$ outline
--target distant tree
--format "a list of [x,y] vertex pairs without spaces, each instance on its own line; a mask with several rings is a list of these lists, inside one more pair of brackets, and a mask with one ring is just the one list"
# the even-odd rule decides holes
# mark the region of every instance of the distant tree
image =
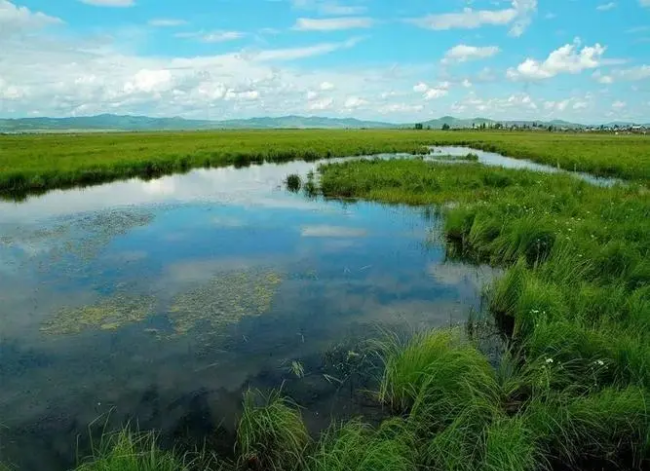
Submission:
[[442,126],[442,130],[445,131],[450,130],[450,125],[446,123],[445,122]]
[[554,130],[554,127],[551,125],[548,126],[548,131],[551,132],[555,131]]
[[431,126],[429,125],[427,125],[426,129],[429,130],[431,130]]
[[414,130],[422,130],[423,128],[423,124],[421,123],[416,123],[414,128],[416,129]]

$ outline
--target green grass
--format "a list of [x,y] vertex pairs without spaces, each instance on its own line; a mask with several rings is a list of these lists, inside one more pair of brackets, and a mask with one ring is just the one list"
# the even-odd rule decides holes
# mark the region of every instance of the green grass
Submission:
[[[209,164],[257,161],[272,155],[273,159],[302,158],[381,150],[381,146],[419,146],[423,139],[463,139],[478,147],[518,153],[535,152],[536,160],[555,159],[606,175],[630,176],[639,181],[611,188],[597,187],[568,176],[486,167],[470,162],[462,166],[418,160],[361,161],[321,166],[319,184],[311,174],[303,187],[308,197],[319,189],[327,197],[363,198],[383,202],[433,206],[443,216],[449,254],[504,267],[505,272],[487,291],[487,304],[508,335],[508,350],[499,358],[488,358],[460,329],[420,332],[405,341],[393,335],[372,343],[383,364],[376,395],[389,417],[375,428],[358,419],[332,427],[321,438],[309,436],[298,406],[278,392],[245,394],[235,449],[238,469],[303,470],[510,470],[583,469],[591,467],[637,469],[649,466],[650,441],[650,201],[646,138],[603,136],[501,133],[448,133],[396,131],[348,132],[316,131],[263,132],[178,134],[178,150],[192,135],[206,150],[217,137],[241,138],[240,154],[227,154],[230,139]],[[153,435],[124,432],[107,436],[80,466],[79,470],[183,470],[208,469],[197,457],[160,450]],[[71,136],[8,137],[28,150],[35,140],[71,140]],[[80,136],[85,146],[97,139],[113,139],[118,149],[135,135]],[[74,171],[84,173],[84,156],[69,161]],[[101,147],[98,152],[111,162],[124,162]],[[206,164],[183,156],[183,165]],[[149,150],[164,160],[173,154]],[[165,135],[151,135],[161,146]],[[280,140],[271,147],[268,136]]]
[[624,136],[573,134],[463,131],[453,132],[421,132],[405,130],[291,130],[257,131],[236,131],[79,134],[0,135],[0,192],[23,194],[79,185],[86,185],[132,177],[150,178],[200,167],[231,165],[247,165],[266,161],[279,162],[297,159],[310,160],[329,157],[396,152],[419,153],[424,145],[468,145],[481,149],[495,151],[518,158],[525,158],[571,170],[587,171],[601,176],[615,176],[646,182],[650,181],[650,138],[639,136]]
[[286,470],[299,469],[304,465],[303,458],[306,447],[310,444],[310,437],[304,424],[298,407],[288,399],[281,396],[280,392],[274,391],[266,395],[258,391],[248,391],[244,397],[243,411],[237,428],[237,443],[236,447],[240,466],[252,469],[277,470]]
[[399,340],[391,337],[380,343],[380,355],[384,364],[384,371],[379,390],[379,400],[399,412],[411,411],[417,415],[424,410],[430,415],[430,421],[445,421],[449,415],[475,397],[489,394],[491,384],[494,380],[494,371],[485,358],[470,344],[462,339],[459,331],[448,331],[442,330],[415,334],[406,345],[400,345]]
[[406,411],[419,437],[430,436],[427,447],[419,446],[422,464],[438,469],[547,469],[561,462],[576,468],[604,462],[616,466],[637,466],[648,457],[650,429],[647,406],[650,399],[650,237],[650,195],[643,185],[630,183],[612,188],[597,187],[568,176],[492,168],[470,163],[462,167],[414,160],[385,161],[375,160],[321,166],[321,190],[326,197],[362,198],[389,203],[435,205],[444,217],[444,229],[452,255],[505,267],[506,271],[487,291],[488,306],[510,336],[510,352],[494,371],[474,346],[447,332],[417,335],[404,347],[391,342],[384,358],[386,369],[378,397],[399,410]]
[[416,470],[413,451],[413,442],[415,438],[400,419],[394,419],[386,422],[377,430],[357,420],[351,421],[343,425],[333,425],[330,429],[321,439],[314,454],[310,458],[308,469],[312,471],[401,471]]
[[131,431],[128,427],[118,432],[104,434],[97,446],[93,444],[91,455],[81,460],[82,462],[74,471],[188,471],[201,469],[217,471],[225,468],[216,460],[201,453],[179,455],[171,451],[163,451],[158,445],[156,435],[152,432],[141,433]]

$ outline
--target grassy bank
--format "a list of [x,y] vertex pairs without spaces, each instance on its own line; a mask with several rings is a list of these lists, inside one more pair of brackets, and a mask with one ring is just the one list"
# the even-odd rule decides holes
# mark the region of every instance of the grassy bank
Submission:
[[[650,429],[647,406],[650,396],[650,196],[645,187],[632,184],[625,187],[599,188],[566,176],[490,168],[470,163],[462,167],[407,160],[354,162],[320,167],[322,192],[329,197],[356,197],[389,203],[434,204],[444,215],[449,255],[508,267],[506,274],[491,287],[487,296],[491,311],[509,335],[513,359],[504,359],[494,373],[475,349],[464,347],[451,356],[437,337],[418,338],[399,360],[388,362],[382,394],[394,408],[442,425],[432,439],[430,452],[435,469],[537,469],[556,465],[559,461],[575,469],[586,463],[640,464],[650,449]],[[477,463],[476,458],[501,460],[497,466]],[[629,424],[638,424],[622,438],[618,433]]]
[[232,457],[221,458],[204,449],[185,453],[162,450],[151,433],[138,434],[125,430],[104,437],[88,457],[82,458],[76,471],[219,470],[395,471],[436,470],[509,470],[580,469],[619,469],[646,469],[650,450],[647,390],[635,384],[591,384],[591,377],[586,377],[582,387],[575,387],[576,378],[569,364],[521,353],[504,354],[495,368],[478,350],[475,344],[460,329],[421,332],[406,342],[386,337],[371,346],[384,365],[384,370],[375,399],[384,405],[388,416],[379,426],[370,426],[359,419],[333,425],[319,437],[313,438],[308,433],[299,406],[277,392],[267,394],[251,391],[245,394]]
[[0,135],[0,193],[18,193],[41,192],[50,189],[92,184],[132,177],[149,178],[199,167],[252,164],[266,161],[279,162],[298,159],[311,160],[330,157],[396,152],[420,153],[423,145],[465,144],[519,158],[526,158],[572,170],[586,171],[603,176],[616,176],[646,182],[650,181],[650,138],[634,136],[570,135],[549,133],[475,132],[470,131],[454,132],[396,130],[290,130],[256,131],[240,131],[161,133],[118,133],[100,134]]

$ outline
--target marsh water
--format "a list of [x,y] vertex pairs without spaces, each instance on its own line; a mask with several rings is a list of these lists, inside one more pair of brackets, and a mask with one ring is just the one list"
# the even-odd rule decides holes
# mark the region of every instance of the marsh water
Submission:
[[142,429],[156,429],[166,438],[196,443],[231,433],[245,388],[282,388],[305,408],[304,415],[313,431],[323,427],[332,419],[373,412],[365,397],[354,390],[354,372],[363,339],[379,335],[379,329],[404,330],[461,323],[480,308],[482,287],[497,275],[491,268],[447,261],[438,218],[431,209],[310,198],[284,190],[283,182],[292,172],[305,176],[317,163],[294,162],[239,168],[203,169],[150,181],[132,180],[75,190],[57,191],[19,203],[0,202],[0,461],[17,464],[22,469],[66,469],[74,463],[78,449],[83,450],[89,425],[135,423]]

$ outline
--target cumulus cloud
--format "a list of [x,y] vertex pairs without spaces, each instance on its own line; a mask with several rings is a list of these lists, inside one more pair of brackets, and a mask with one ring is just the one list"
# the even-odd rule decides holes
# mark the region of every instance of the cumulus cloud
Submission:
[[312,111],[318,111],[327,110],[332,108],[333,102],[333,98],[323,98],[323,99],[311,101],[308,105],[308,109]]
[[135,0],[79,0],[83,3],[90,5],[104,7],[130,7],[135,5]]
[[422,82],[420,82],[414,86],[413,89],[414,92],[423,93],[427,91],[429,87],[424,83]]
[[307,18],[298,18],[293,28],[294,29],[300,31],[331,31],[368,28],[372,26],[373,22],[372,18],[360,17],[342,17],[338,18],[323,18],[319,19]]
[[425,100],[437,99],[445,96],[449,93],[449,89],[451,84],[447,81],[443,81],[435,86],[430,86],[423,82],[419,82],[413,87],[413,91],[417,93],[422,93]]
[[498,10],[475,10],[468,7],[459,12],[429,15],[421,18],[411,19],[408,21],[420,27],[435,30],[464,29],[475,29],[486,25],[497,26],[503,26],[510,25],[510,34],[513,36],[520,36],[526,29],[532,20],[532,16],[537,12],[537,0],[512,0],[510,8]]
[[334,84],[330,83],[332,82],[325,81],[323,82],[321,82],[319,86],[320,90],[325,91],[331,90],[335,88]]
[[0,0],[0,39],[7,38],[15,34],[24,33],[32,33],[35,31],[51,25],[61,24],[64,22],[59,18],[47,15],[41,12],[35,12],[25,7],[20,7],[15,5],[7,0]]
[[349,110],[358,108],[364,106],[368,105],[368,101],[355,96],[352,96],[347,98],[344,104],[344,107]]
[[527,59],[516,67],[508,69],[507,73],[507,77],[512,80],[538,80],[547,79],[563,73],[577,74],[587,69],[592,69],[597,67],[601,64],[601,60],[606,48],[597,43],[593,46],[586,46],[579,50],[580,40],[576,38],[572,44],[567,44],[550,53],[546,60],[540,61],[530,58]]
[[501,50],[495,46],[487,46],[483,47],[469,46],[464,44],[460,44],[448,50],[444,55],[443,62],[448,63],[459,62],[464,62],[470,60],[483,59],[491,57],[497,54]]
[[620,110],[624,109],[627,105],[625,102],[616,100],[612,104],[612,108],[616,110]]

